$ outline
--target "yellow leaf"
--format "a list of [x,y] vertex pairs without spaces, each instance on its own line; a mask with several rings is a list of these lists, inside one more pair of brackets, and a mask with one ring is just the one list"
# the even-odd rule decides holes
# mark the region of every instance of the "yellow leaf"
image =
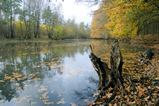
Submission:
[[50,100],[44,100],[41,102],[46,102]]
[[124,99],[127,99],[128,96],[126,95],[125,94]]
[[128,90],[130,89],[130,86],[129,86],[125,89]]
[[120,95],[120,92],[116,92],[117,95]]
[[73,106],[79,106],[73,103],[69,103]]
[[40,97],[40,99],[44,98],[45,97]]

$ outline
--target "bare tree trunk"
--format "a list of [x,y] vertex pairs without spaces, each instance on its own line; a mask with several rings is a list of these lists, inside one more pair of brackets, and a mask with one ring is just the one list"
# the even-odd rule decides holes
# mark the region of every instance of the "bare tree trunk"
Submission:
[[[14,37],[13,24],[12,22],[13,20],[13,15],[12,17],[13,13],[12,8],[11,6],[11,12],[10,17],[11,15],[10,20],[10,26],[11,38],[15,38]],[[11,4],[12,2],[12,0],[11,0]]]
[[1,12],[2,10],[0,8],[0,22],[2,19]]
[[21,22],[20,20],[20,25],[21,33],[20,37],[21,35],[20,40],[23,36],[23,27]]
[[14,38],[13,28],[12,19],[12,15],[10,18],[10,28],[11,34],[11,38]]
[[159,28],[158,30],[158,39],[159,37]]
[[111,68],[112,69],[109,69],[107,64],[101,61],[101,59],[94,55],[92,47],[91,48],[92,51],[90,55],[91,60],[95,69],[98,74],[100,82],[99,85],[99,90],[101,91],[100,94],[97,99],[96,102],[100,102],[100,97],[101,95],[105,95],[107,90],[111,87],[112,89],[113,87],[113,95],[108,99],[109,100],[105,102],[106,104],[110,102],[115,96],[116,95],[116,91],[120,91],[122,96],[123,96],[125,92],[123,86],[122,68],[123,63],[122,56],[120,52],[118,41],[119,40],[115,40],[115,41],[112,47],[110,52],[111,54],[110,60]]

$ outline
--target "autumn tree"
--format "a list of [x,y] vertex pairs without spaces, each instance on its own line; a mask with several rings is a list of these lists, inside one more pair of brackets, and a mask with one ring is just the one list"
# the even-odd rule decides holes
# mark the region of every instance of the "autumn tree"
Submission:
[[104,6],[108,3],[106,2],[111,2],[109,1],[105,2],[104,2],[100,5],[99,9],[94,12],[93,20],[92,23],[91,30],[92,34],[91,32],[91,38],[107,38],[105,39],[112,37],[109,32],[109,30],[105,28],[105,24],[109,22],[109,15],[108,17],[107,12],[104,8]]
[[[109,2],[107,1],[103,1],[102,5],[100,7],[95,13],[93,18],[92,27],[92,36],[100,37],[102,34],[99,32],[103,32],[101,28],[102,25],[105,32],[106,31],[107,31],[112,35],[116,37],[124,38],[128,38],[138,35],[154,34],[152,35],[159,33],[159,29],[158,25],[159,19],[158,12],[159,8],[158,3],[159,5],[159,1],[153,0],[146,0],[148,1],[143,0],[137,1],[139,0],[133,0],[129,1],[125,0],[114,0]],[[102,22],[103,24],[103,25],[99,23]],[[106,15],[104,16],[102,18],[102,15]]]

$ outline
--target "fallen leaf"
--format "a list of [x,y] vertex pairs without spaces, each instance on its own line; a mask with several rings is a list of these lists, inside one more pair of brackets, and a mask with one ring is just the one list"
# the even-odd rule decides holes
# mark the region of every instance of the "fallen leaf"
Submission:
[[95,105],[94,101],[92,101],[87,104],[90,106]]
[[58,94],[60,95],[64,93],[66,93],[66,91],[59,93]]
[[128,96],[126,95],[125,94],[124,99],[127,99]]
[[79,106],[75,104],[73,104],[75,103],[71,103],[70,102],[71,106]]
[[34,98],[31,98],[26,101],[30,101]]
[[50,100],[44,100],[41,102],[46,102]]
[[147,100],[151,97],[149,96],[148,96],[144,98],[145,101],[149,101]]
[[18,90],[15,92],[19,93],[22,91]]
[[90,101],[87,100],[89,99],[85,99],[84,101],[89,103]]
[[34,104],[38,103],[36,102],[31,102],[31,106]]
[[120,92],[116,92],[117,95],[120,95]]
[[129,86],[125,89],[128,90],[130,89],[130,86]]
[[93,96],[94,97],[99,95],[98,91],[97,93],[94,93]]
[[0,100],[0,103],[4,102],[6,100]]
[[55,103],[53,102],[47,102],[48,105],[53,104]]
[[0,82],[6,82],[4,80],[0,80]]

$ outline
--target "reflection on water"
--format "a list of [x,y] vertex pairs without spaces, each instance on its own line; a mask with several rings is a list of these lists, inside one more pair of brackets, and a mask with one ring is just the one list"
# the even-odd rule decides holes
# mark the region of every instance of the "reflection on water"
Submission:
[[27,106],[31,105],[36,106],[42,106],[47,104],[52,105],[67,105],[67,106],[72,104],[83,105],[87,103],[86,100],[91,101],[97,99],[93,95],[93,93],[96,93],[98,88],[98,77],[92,66],[92,64],[89,58],[90,51],[89,46],[91,41],[78,41],[64,41],[42,42],[34,42],[2,43],[0,45],[0,101],[0,105],[7,106]]
[[[109,65],[110,51],[111,46],[113,42],[109,41],[99,40],[91,40],[93,41],[85,40],[68,40],[64,41],[40,42],[28,42],[6,43],[0,43],[0,106],[29,106],[34,105],[32,106],[54,105],[66,105],[66,106],[75,104],[78,105],[85,105],[89,101],[95,100],[94,93],[97,93],[98,85],[98,78],[97,74],[94,70],[91,62],[89,58],[90,50],[89,45],[91,44],[93,48],[93,52]],[[122,75],[131,74],[130,70],[137,69],[134,64],[134,60],[138,57],[139,52],[142,52],[147,49],[139,45],[131,45],[120,43],[120,49],[123,56],[124,63],[123,68],[125,70]],[[135,69],[130,69],[133,67]]]

